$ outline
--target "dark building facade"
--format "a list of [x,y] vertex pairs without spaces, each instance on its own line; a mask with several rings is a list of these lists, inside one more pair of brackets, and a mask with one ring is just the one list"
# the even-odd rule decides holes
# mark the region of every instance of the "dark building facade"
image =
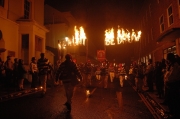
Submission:
[[153,62],[157,61],[161,61],[164,58],[166,58],[167,53],[171,52],[175,54],[180,55],[180,0],[144,0],[138,17],[139,21],[139,27],[142,31],[142,34],[141,39],[139,43],[135,44],[135,59],[139,62],[143,62],[147,63],[148,59],[153,59]]

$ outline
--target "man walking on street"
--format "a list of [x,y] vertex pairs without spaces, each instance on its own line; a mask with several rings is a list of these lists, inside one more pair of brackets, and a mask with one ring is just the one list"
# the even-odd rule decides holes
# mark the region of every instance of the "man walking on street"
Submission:
[[42,98],[44,96],[46,92],[46,88],[47,76],[48,72],[50,69],[49,64],[49,60],[45,58],[45,54],[43,53],[40,54],[41,58],[39,60],[38,58],[37,64],[39,72],[39,79],[43,89]]
[[82,76],[77,66],[72,60],[72,58],[70,54],[66,54],[65,58],[66,60],[60,64],[60,65],[56,73],[56,81],[60,80],[58,79],[62,80],[65,90],[67,101],[65,104],[65,105],[69,111],[70,113],[71,111],[71,106],[73,94],[75,87],[78,82],[77,78],[80,78],[78,79],[82,80]]

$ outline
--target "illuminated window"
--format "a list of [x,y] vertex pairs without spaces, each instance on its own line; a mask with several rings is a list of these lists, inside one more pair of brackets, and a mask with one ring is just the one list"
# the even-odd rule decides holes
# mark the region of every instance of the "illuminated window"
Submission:
[[167,11],[168,13],[168,25],[171,26],[169,25],[173,24],[173,15],[172,6],[170,6]]
[[151,54],[149,54],[149,59],[152,59]]
[[168,53],[171,53],[176,54],[176,46],[172,46],[172,47],[167,48],[163,50],[163,54],[165,60],[166,58]]
[[162,15],[159,20],[160,26],[160,32],[162,33],[164,30],[164,16]]
[[29,19],[30,17],[31,4],[29,0],[25,0],[24,3],[24,19]]

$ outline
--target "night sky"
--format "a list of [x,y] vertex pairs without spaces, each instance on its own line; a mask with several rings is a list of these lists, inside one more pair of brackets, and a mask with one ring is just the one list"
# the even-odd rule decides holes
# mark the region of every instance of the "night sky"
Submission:
[[[91,51],[95,51],[100,49],[104,49],[104,31],[109,28],[113,27],[116,32],[118,25],[122,28],[130,30],[133,29],[140,30],[139,27],[136,22],[138,21],[138,13],[140,9],[143,2],[142,1],[144,0],[45,0],[45,3],[63,12],[64,11],[70,11],[77,20],[79,24],[77,25],[82,25],[85,29],[86,34],[89,41],[89,49],[92,49],[90,48],[96,49]],[[127,57],[129,60],[133,55],[133,44],[121,44],[123,45],[113,46],[115,47],[109,46],[107,48],[107,59],[111,61],[115,59],[115,60],[119,62],[123,62],[127,61]]]

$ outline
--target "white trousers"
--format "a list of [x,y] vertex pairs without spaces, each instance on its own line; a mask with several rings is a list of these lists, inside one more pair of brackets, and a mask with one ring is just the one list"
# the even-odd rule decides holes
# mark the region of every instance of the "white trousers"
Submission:
[[120,84],[121,87],[123,87],[124,80],[124,76],[119,76]]
[[113,72],[111,72],[109,73],[110,77],[110,81],[113,82],[115,75],[115,73]]

